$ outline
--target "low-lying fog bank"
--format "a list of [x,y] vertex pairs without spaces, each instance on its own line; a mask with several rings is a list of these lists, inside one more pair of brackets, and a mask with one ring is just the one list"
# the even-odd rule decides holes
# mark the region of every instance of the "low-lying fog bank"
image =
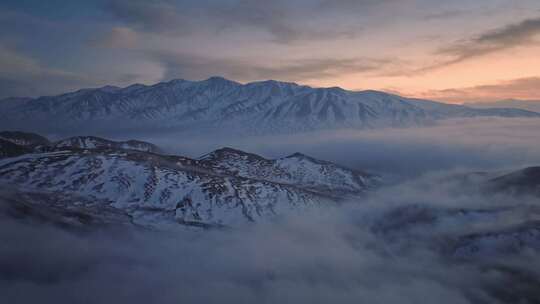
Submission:
[[223,230],[193,231],[182,229],[166,232],[108,228],[100,228],[90,232],[75,232],[29,221],[3,219],[0,224],[0,294],[11,303],[53,302],[88,303],[118,302],[123,303],[356,303],[535,303],[540,301],[540,260],[534,248],[525,246],[514,252],[484,253],[461,256],[447,249],[458,244],[457,237],[487,231],[506,231],[517,224],[540,220],[539,210],[529,207],[538,205],[538,198],[484,195],[472,186],[464,186],[457,172],[427,176],[394,186],[384,188],[362,201],[352,201],[336,208],[315,209],[299,215],[278,217],[273,223],[256,224]]
[[228,146],[274,158],[300,152],[354,168],[361,169],[396,177],[410,177],[429,172],[463,168],[472,169],[495,169],[524,167],[540,163],[540,119],[471,118],[473,119],[446,120],[433,127],[397,129],[365,130],[345,130],[277,136],[242,137],[212,136],[185,137],[184,133],[172,134],[141,134],[143,139],[161,146],[168,152],[196,157],[220,147]]
[[397,254],[388,249],[370,233],[350,219],[335,214],[335,217],[311,219],[304,217],[281,222],[277,225],[256,227],[248,232],[207,232],[203,235],[186,233],[166,236],[154,233],[132,233],[114,238],[106,233],[78,236],[48,227],[24,226],[16,223],[1,222],[1,236],[4,246],[1,250],[0,292],[11,303],[59,302],[80,303],[173,303],[356,303],[360,302],[381,303],[517,303],[522,299],[539,300],[537,287],[539,282],[538,256],[526,253],[508,258],[464,263],[448,262],[426,248],[417,247],[404,254]]

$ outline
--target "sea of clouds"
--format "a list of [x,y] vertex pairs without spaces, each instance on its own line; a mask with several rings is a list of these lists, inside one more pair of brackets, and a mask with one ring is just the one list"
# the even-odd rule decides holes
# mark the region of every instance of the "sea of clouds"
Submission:
[[471,172],[485,171],[494,176],[540,163],[540,120],[488,118],[484,119],[447,121],[433,128],[391,129],[366,131],[346,130],[294,135],[240,138],[183,138],[178,134],[150,134],[141,138],[160,145],[171,153],[196,156],[224,146],[230,146],[271,158],[284,156],[299,151],[315,157],[380,174],[389,181],[386,186],[366,197],[348,201],[339,206],[316,209],[302,214],[279,216],[271,223],[249,225],[223,230],[198,231],[181,229],[177,231],[150,231],[126,227],[96,228],[83,232],[55,226],[31,218],[23,220],[5,216],[0,219],[0,296],[12,303],[386,303],[540,303],[540,258],[533,247],[508,254],[471,255],[464,258],[455,255],[455,248],[466,235],[503,231],[540,219],[537,197],[487,194],[481,190],[486,178],[467,178]]

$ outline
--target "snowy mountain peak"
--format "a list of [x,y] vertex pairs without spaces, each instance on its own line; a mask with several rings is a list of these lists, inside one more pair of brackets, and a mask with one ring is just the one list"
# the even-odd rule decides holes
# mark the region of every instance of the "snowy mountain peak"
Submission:
[[298,152],[296,152],[292,154],[285,157],[285,159],[292,159],[307,160],[316,163],[323,162],[305,154]]
[[250,159],[248,158],[265,160],[264,158],[258,155],[246,152],[236,149],[228,147],[223,147],[200,157],[199,160],[206,161],[211,161],[227,159],[234,158],[239,158]]
[[128,93],[147,88],[147,86],[142,84],[135,84],[128,86],[122,89],[122,91]]
[[218,84],[237,85],[241,85],[240,83],[227,79],[221,76],[212,76],[205,80],[204,80],[200,82],[207,83]]
[[114,93],[122,89],[122,88],[115,86],[108,85],[104,86],[98,89],[105,92]]
[[269,88],[276,87],[282,88],[293,87],[300,87],[300,85],[296,83],[292,82],[284,82],[272,79],[270,80],[259,81],[247,83],[246,86],[271,87]]
[[327,161],[321,160],[299,152],[296,152],[281,159],[295,159],[301,161],[305,161],[313,163],[313,164],[324,165],[332,164],[332,163]]

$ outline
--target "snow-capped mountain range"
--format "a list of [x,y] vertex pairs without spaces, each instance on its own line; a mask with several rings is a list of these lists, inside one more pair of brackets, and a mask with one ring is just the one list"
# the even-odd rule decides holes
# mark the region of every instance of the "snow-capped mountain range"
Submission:
[[53,130],[60,132],[70,130],[142,129],[169,129],[186,132],[201,132],[210,128],[215,131],[226,129],[228,133],[274,134],[340,128],[371,128],[421,126],[430,125],[441,119],[465,117],[491,116],[510,117],[540,117],[538,113],[516,109],[477,109],[469,107],[408,98],[377,91],[349,91],[339,88],[317,88],[272,80],[242,84],[219,77],[214,77],[201,81],[174,80],[149,86],[137,84],[123,88],[108,86],[95,89],[85,89],[61,95],[35,98],[12,98],[0,101],[0,127],[6,129],[33,130]]
[[296,212],[316,206],[335,205],[344,198],[361,195],[378,185],[380,179],[374,175],[349,169],[300,154],[274,160],[229,148],[217,150],[197,159],[178,156],[169,156],[127,148],[121,145],[96,145],[95,142],[111,142],[94,138],[89,145],[86,137],[54,142],[47,150],[42,147],[32,152],[0,160],[0,182],[25,191],[63,194],[82,198],[67,206],[72,210],[105,208],[106,215],[111,208],[131,218],[133,223],[149,227],[163,226],[180,224],[205,227],[216,226],[232,226],[246,222],[258,222],[268,220],[277,215],[289,212]]

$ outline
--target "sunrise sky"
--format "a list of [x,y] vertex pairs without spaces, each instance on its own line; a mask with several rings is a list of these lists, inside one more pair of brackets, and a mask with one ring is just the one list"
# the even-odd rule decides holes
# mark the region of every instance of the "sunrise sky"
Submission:
[[29,0],[2,0],[0,4],[0,97],[49,95],[86,87],[109,85],[124,86],[135,83],[151,84],[175,78],[198,80],[217,75],[243,82],[270,79],[295,82],[316,86],[338,86],[352,90],[375,89],[398,93],[403,95],[454,102],[486,101],[510,98],[540,100],[540,1],[536,0],[357,0],[284,0],[262,1],[236,0],[97,0],[93,1]]

